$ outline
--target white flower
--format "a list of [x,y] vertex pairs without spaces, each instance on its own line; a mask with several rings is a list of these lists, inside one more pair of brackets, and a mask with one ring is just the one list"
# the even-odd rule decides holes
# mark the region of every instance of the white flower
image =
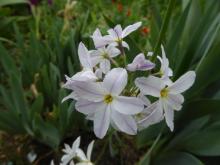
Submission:
[[155,64],[150,61],[146,59],[145,58],[144,54],[142,53],[141,53],[137,55],[134,59],[132,63],[127,65],[127,70],[132,71],[141,70],[139,71],[144,71],[152,69],[155,67]]
[[37,155],[33,150],[31,151],[27,154],[27,158],[30,163],[33,163],[36,158],[37,158]]
[[80,158],[80,162],[75,164],[78,165],[93,165],[93,163],[91,161],[91,155],[94,143],[94,141],[92,141],[88,146],[86,156],[85,153],[84,154],[83,150],[79,149],[76,151],[76,156],[79,160]]
[[161,63],[161,67],[159,72],[162,79],[168,83],[171,83],[169,77],[172,77],[173,76],[173,72],[171,68],[169,66],[169,61],[167,57],[166,56],[164,49],[164,48],[161,44],[162,54],[162,58],[159,56],[157,56]]
[[[78,49],[78,53],[81,66],[82,64],[83,70],[77,73],[71,77],[65,76],[67,81],[63,86],[65,88],[70,89],[72,90],[75,83],[75,82],[79,82],[96,81],[98,79],[96,75],[93,71],[94,64],[93,66],[92,63],[89,51],[88,50],[82,42],[79,45]],[[68,99],[76,99],[77,97],[75,93],[71,93],[71,94],[65,97],[62,101],[62,102],[67,100]]]
[[182,104],[184,101],[184,97],[180,94],[185,91],[193,85],[196,76],[194,71],[189,71],[183,75],[177,80],[175,82],[171,84],[167,84],[163,79],[156,77],[153,76],[137,78],[135,81],[136,86],[140,89],[143,94],[148,95],[154,96],[159,98],[159,100],[151,106],[147,107],[146,111],[149,111],[149,116],[148,114],[146,118],[139,122],[139,124],[145,125],[147,126],[159,121],[163,118],[163,114],[165,116],[165,120],[171,131],[173,131],[174,127],[173,121],[174,117],[174,110],[179,110],[182,108]]
[[76,157],[77,153],[76,153],[79,148],[80,142],[80,137],[78,137],[73,143],[71,148],[68,144],[64,144],[65,148],[62,150],[65,154],[62,156],[61,161],[62,165],[66,165],[67,164],[75,157]]
[[92,36],[91,37],[93,40],[94,44],[96,48],[100,48],[106,46],[109,42],[109,36],[102,36],[102,35],[99,29],[97,28],[94,32]]
[[99,62],[99,66],[102,72],[105,74],[111,69],[110,59],[119,55],[120,54],[120,50],[115,47],[111,45],[106,46],[108,47],[104,47],[97,49],[99,50],[95,50],[91,51],[91,57],[93,65],[97,65]]
[[106,74],[105,78],[104,78],[103,82],[77,83],[75,90],[77,94],[81,99],[78,100],[76,104],[76,108],[79,112],[83,113],[92,117],[94,121],[94,131],[97,137],[102,138],[104,137],[109,127],[110,123],[114,123],[118,127],[120,131],[125,132],[132,135],[136,134],[137,130],[137,126],[134,119],[131,115],[139,113],[143,110],[144,106],[142,101],[135,97],[131,97],[119,96],[125,87],[127,83],[127,71],[122,68],[114,68]]
[[[79,148],[80,142],[80,137],[78,137],[73,143],[71,148],[69,145],[65,144],[65,149],[63,149],[63,153],[64,151],[65,153],[61,159],[61,161],[62,161],[60,165],[67,165],[69,162],[69,165],[74,165],[73,159],[76,158],[79,162],[75,164],[76,165],[93,165],[93,163],[91,161],[91,155],[94,143],[94,141],[90,142],[90,144],[88,146],[86,156],[82,149]],[[54,164],[53,160],[52,162],[51,160],[51,165]]]
[[[117,47],[118,43],[121,43],[123,47],[129,48],[128,44],[124,41],[123,40],[125,37],[131,33],[136,30],[140,27],[142,23],[140,22],[138,22],[134,24],[127,26],[123,31],[121,25],[116,25],[113,29],[109,29],[108,32],[109,35],[108,35],[101,37],[97,37],[97,32],[94,38],[93,36],[93,41],[94,39],[97,47],[102,47],[104,45],[108,44],[112,44]],[[94,37],[94,34],[93,35]]]

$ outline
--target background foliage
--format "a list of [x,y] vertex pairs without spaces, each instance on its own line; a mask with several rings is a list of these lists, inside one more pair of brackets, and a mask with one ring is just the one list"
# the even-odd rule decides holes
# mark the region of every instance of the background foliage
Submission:
[[[98,26],[103,32],[117,24],[128,25],[138,21],[144,22],[141,29],[130,36],[127,40],[130,46],[131,51],[127,52],[128,60],[132,61],[133,57],[141,51],[145,52],[152,51],[156,44],[169,0],[161,0],[119,1],[113,0],[104,1],[98,0],[70,1],[56,0],[52,1],[0,0],[0,7],[0,132],[0,162],[16,164],[28,164],[27,154],[33,151],[38,155],[33,164],[49,164],[51,159],[59,160],[63,143],[71,143],[77,136],[81,135],[85,146],[90,140],[95,138],[92,132],[92,124],[85,120],[83,116],[74,110],[74,102],[65,102],[61,104],[61,99],[69,93],[60,87],[65,82],[64,75],[72,75],[80,69],[77,53],[77,48],[80,41],[86,42],[90,49],[94,48],[90,36]],[[220,58],[220,2],[213,0],[206,1],[202,0],[182,0],[175,1],[165,36],[162,42],[164,46],[176,79],[187,70],[195,70],[197,75],[195,84],[188,92],[184,94],[186,101],[181,112],[176,113],[175,124],[175,131],[171,133],[168,129],[163,129],[164,123],[160,123],[143,130],[133,137],[113,132],[103,140],[97,140],[92,160],[95,160],[97,164],[137,164],[141,165],[154,164],[158,165],[172,164],[185,165],[220,164],[220,119],[220,74],[219,70]]]

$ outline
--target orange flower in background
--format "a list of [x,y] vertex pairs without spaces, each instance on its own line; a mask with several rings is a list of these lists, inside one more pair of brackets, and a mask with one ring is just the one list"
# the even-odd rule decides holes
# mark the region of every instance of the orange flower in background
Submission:
[[120,2],[119,4],[118,2],[117,7],[118,12],[122,12],[123,10],[123,6]]
[[145,28],[144,26],[141,30],[141,33],[145,34],[145,35],[149,34],[150,30],[150,28],[145,26]]
[[128,9],[126,15],[127,16],[129,17],[131,15],[131,11],[132,10]]

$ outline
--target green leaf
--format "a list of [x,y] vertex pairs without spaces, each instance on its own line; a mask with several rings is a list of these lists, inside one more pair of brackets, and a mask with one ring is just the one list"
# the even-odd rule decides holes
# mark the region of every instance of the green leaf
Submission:
[[188,153],[182,152],[178,152],[176,153],[168,153],[159,157],[158,158],[153,164],[158,165],[204,165],[199,159],[192,155]]
[[203,156],[220,156],[220,141],[219,136],[220,138],[220,133],[219,128],[220,130],[220,125],[216,125],[216,126],[214,129],[213,127],[205,129],[205,130],[198,132],[195,134],[186,139],[183,144],[183,149],[184,149],[195,154]]
[[9,5],[22,4],[20,3],[27,4],[30,2],[28,0],[1,0],[0,3],[0,8],[2,6]]
[[180,148],[183,143],[185,139],[193,135],[199,131],[207,124],[210,119],[210,116],[208,115],[206,116],[204,116],[200,118],[194,120],[190,123],[184,128],[183,129],[182,131],[173,137],[171,141],[167,144],[164,150],[164,151],[168,152],[168,151],[176,149],[177,151]]
[[60,136],[58,130],[51,124],[47,121],[45,121],[39,116],[41,115],[36,115],[34,120],[33,123],[33,130],[35,134],[34,136],[37,140],[42,142],[54,149],[56,149],[58,146],[60,142]]
[[18,75],[19,73],[17,68],[12,58],[9,54],[7,50],[5,48],[1,43],[0,41],[0,62],[1,62],[6,73],[9,75],[12,73],[14,73]]

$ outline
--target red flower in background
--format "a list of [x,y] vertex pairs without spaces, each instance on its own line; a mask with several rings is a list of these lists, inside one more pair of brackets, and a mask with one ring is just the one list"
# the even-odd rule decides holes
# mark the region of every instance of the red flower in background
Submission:
[[144,26],[141,30],[141,34],[142,33],[145,35],[149,34],[150,30],[150,28],[149,28],[145,26],[145,28]]

